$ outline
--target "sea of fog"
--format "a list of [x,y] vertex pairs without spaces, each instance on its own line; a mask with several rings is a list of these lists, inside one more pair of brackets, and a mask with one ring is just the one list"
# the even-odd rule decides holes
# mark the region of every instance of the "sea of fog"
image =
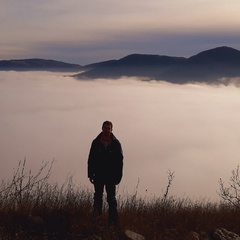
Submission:
[[118,194],[133,194],[137,190],[138,194],[145,197],[162,196],[167,186],[168,171],[174,172],[175,177],[172,183],[169,194],[173,196],[216,201],[221,200],[218,194],[220,177],[227,183],[232,171],[240,162],[240,89],[232,85],[228,86],[209,86],[202,84],[175,85],[164,82],[153,81],[149,82],[132,79],[83,81],[77,80],[62,73],[0,71],[0,157],[1,161],[0,174],[1,180],[7,180],[12,178],[13,173],[16,169],[20,160],[27,159],[26,168],[36,172],[43,162],[55,160],[50,180],[63,184],[68,177],[73,175],[73,182],[78,186],[93,189],[87,178],[87,160],[90,146],[92,141],[101,130],[102,121],[109,120],[113,122],[113,132],[122,144],[124,155],[124,174],[123,179],[118,189]]

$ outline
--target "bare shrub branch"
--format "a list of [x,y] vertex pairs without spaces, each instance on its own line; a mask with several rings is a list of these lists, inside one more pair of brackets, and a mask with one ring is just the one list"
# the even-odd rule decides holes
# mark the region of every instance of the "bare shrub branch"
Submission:
[[168,183],[162,198],[161,203],[162,206],[161,209],[164,210],[166,206],[168,201],[169,201],[169,191],[173,181],[174,177],[175,177],[174,172],[173,172],[169,170],[168,169],[167,175],[168,173]]
[[[31,170],[26,171],[26,157],[23,161],[19,161],[18,166],[16,170],[13,174],[12,180],[6,183],[2,181],[0,189],[1,204],[12,202],[12,207],[19,207],[22,203],[24,199],[24,203],[25,202],[32,199],[32,198],[36,199],[36,202],[41,198],[42,190],[45,189],[52,171],[54,160],[51,163],[47,162],[43,162],[38,171],[34,176]],[[47,172],[44,171],[47,170]]]
[[229,179],[228,186],[225,186],[224,181],[220,178],[219,182],[220,186],[220,192],[218,193],[224,202],[226,202],[232,206],[237,207],[235,208],[240,208],[240,183],[239,168],[239,164],[236,169],[231,172],[232,174]]

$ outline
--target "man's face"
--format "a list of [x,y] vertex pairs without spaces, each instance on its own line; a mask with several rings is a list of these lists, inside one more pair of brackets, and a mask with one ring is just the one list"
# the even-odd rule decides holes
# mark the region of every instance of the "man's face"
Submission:
[[103,135],[107,137],[109,137],[112,131],[112,126],[110,125],[104,124],[102,128]]

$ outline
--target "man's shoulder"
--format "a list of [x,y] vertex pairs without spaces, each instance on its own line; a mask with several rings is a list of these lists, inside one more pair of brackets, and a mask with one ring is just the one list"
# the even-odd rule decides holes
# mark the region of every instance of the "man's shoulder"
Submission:
[[93,140],[93,142],[99,141],[102,135],[102,133],[99,133]]
[[119,138],[118,140],[113,134],[113,142],[117,144],[121,145],[120,140],[119,142]]

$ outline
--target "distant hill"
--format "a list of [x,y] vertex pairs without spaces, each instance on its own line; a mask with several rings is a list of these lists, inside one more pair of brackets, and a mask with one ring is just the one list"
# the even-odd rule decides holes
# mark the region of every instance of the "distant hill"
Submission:
[[37,59],[32,59],[12,60],[4,60],[0,61],[0,70],[7,70],[26,71],[43,70],[52,71],[78,71],[82,70],[82,66],[76,64],[72,64],[59,61],[51,60],[39,59],[35,58]]
[[84,66],[52,60],[38,59],[6,60],[0,61],[0,70],[33,71],[37,70],[54,71],[58,71],[81,72],[73,77],[79,79],[93,79],[102,78],[115,79],[123,77],[137,77],[145,79],[149,79],[162,80],[174,83],[199,82],[203,82],[214,83],[220,81],[218,79],[240,77],[240,51],[229,47],[223,46],[201,52],[188,58],[159,55],[139,54],[132,54],[117,60],[112,60],[89,64]]
[[240,51],[232,48],[223,46],[201,52],[198,54],[187,58],[156,55],[138,54],[133,54],[117,60],[113,60],[95,63],[84,66],[85,71],[74,76],[81,79],[109,78],[114,79],[126,76],[129,77],[139,77],[148,79],[163,80],[175,83],[182,83],[194,81],[207,82],[215,82],[221,78],[240,77]]

